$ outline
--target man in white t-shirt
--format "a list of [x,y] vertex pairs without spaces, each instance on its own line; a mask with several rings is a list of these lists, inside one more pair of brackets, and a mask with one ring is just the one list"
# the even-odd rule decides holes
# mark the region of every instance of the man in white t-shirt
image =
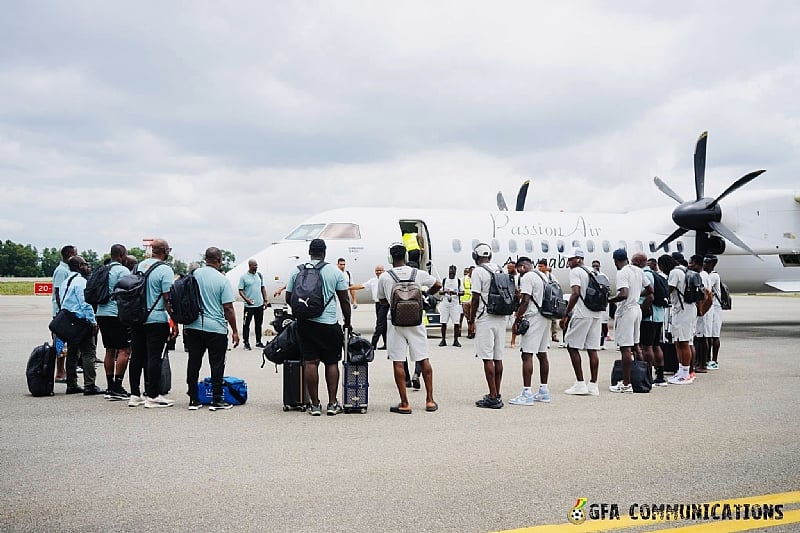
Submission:
[[[400,403],[390,408],[390,413],[411,414],[412,410],[407,395],[406,378],[403,364],[408,354],[412,361],[421,363],[423,379],[426,391],[426,411],[431,412],[438,410],[438,406],[433,397],[433,377],[430,363],[426,329],[422,322],[415,326],[395,326],[390,319],[387,326],[387,341],[388,357],[392,361],[395,381],[400,397]],[[388,248],[392,263],[392,268],[380,275],[377,295],[381,303],[390,306],[393,290],[398,281],[406,281],[412,279],[416,285],[430,287],[427,293],[423,292],[423,296],[435,294],[441,287],[441,283],[427,272],[406,265],[406,249],[403,244],[397,243]]]
[[[709,311],[702,315],[698,313],[693,344],[695,349],[694,368],[694,372],[699,373],[706,373],[710,350],[710,332],[706,330],[711,324],[711,317]],[[703,284],[705,294],[707,298],[711,298],[710,288],[711,284],[709,274],[703,270],[703,256],[696,254],[690,257],[689,264],[689,269],[699,273]]]
[[[371,278],[362,284],[355,284],[350,286],[351,295],[355,290],[369,289],[373,300],[375,304],[376,319],[376,323],[372,339],[372,343],[373,349],[385,350],[386,348],[387,314],[389,310],[388,306],[381,303],[378,297],[379,278],[385,271],[383,265],[376,265],[374,272],[375,276]],[[383,337],[383,346],[377,347],[378,340]]]
[[719,274],[714,270],[718,261],[716,256],[712,255],[706,255],[703,260],[703,268],[709,275],[710,287],[713,297],[712,307],[707,314],[706,325],[706,333],[708,338],[710,338],[711,358],[707,365],[707,369],[712,370],[718,369],[718,356],[720,345],[720,338],[723,313],[722,304],[722,283]]
[[459,342],[460,332],[460,326],[459,321],[462,309],[459,296],[463,295],[463,289],[461,285],[461,280],[456,276],[457,268],[455,265],[449,265],[448,276],[442,280],[442,292],[443,298],[439,305],[441,329],[442,339],[438,346],[446,346],[447,327],[448,323],[453,324],[454,330],[454,336],[453,347],[462,347]]
[[[583,266],[584,254],[583,250],[575,247],[568,258],[570,270],[569,282],[571,287],[571,294],[567,305],[566,316],[560,320],[561,327],[566,330],[565,340],[577,382],[564,392],[567,394],[599,396],[599,389],[597,384],[599,365],[598,351],[600,347],[601,325],[601,319],[602,311],[591,311],[584,305],[584,300],[589,283],[590,272]],[[590,366],[590,381],[587,385],[584,379],[579,350],[587,350]]]
[[668,282],[670,294],[670,332],[672,336],[672,340],[675,345],[679,366],[678,372],[666,381],[671,384],[689,384],[693,382],[693,378],[689,375],[692,358],[692,351],[689,343],[693,337],[696,324],[697,310],[695,303],[683,303],[683,296],[686,286],[686,271],[684,266],[679,264],[675,258],[668,254],[664,254],[658,258],[658,265],[660,270],[668,275]]
[[[548,385],[549,365],[547,353],[551,320],[539,312],[544,294],[544,285],[549,279],[531,264],[531,260],[526,257],[520,257],[516,263],[519,273],[520,301],[512,328],[512,332],[517,332],[522,319],[528,320],[529,328],[521,337],[520,345],[522,361],[523,388],[520,394],[508,402],[514,405],[532,405],[537,401],[547,403],[551,402]],[[537,394],[532,393],[533,353],[536,353],[540,368],[540,383]]]
[[[633,393],[631,382],[631,371],[633,360],[633,347],[639,343],[641,320],[642,316],[639,301],[640,296],[652,299],[652,287],[640,267],[629,263],[626,249],[619,248],[613,252],[613,259],[617,269],[616,288],[618,292],[615,296],[609,299],[610,303],[618,303],[615,315],[615,341],[621,352],[623,380],[609,387],[610,392],[627,393]],[[642,263],[646,260],[643,254],[638,255]]]

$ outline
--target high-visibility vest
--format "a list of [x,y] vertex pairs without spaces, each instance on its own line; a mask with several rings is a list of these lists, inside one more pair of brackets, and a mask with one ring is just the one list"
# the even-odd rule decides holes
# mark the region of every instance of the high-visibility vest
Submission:
[[460,298],[461,303],[471,302],[471,280],[469,276],[464,276],[463,280],[464,294]]
[[417,238],[417,233],[405,233],[402,237],[403,243],[406,248],[407,252],[413,251],[415,250],[419,250],[420,248]]

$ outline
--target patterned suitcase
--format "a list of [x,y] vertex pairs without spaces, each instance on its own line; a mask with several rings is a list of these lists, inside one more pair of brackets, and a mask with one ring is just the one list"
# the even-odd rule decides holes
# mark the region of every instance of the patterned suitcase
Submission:
[[368,364],[353,364],[348,362],[344,362],[343,391],[343,408],[345,413],[366,413],[368,408],[368,390],[369,386],[368,377]]

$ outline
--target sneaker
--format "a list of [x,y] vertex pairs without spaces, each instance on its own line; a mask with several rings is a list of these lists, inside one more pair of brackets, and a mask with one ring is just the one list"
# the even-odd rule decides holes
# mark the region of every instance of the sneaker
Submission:
[[588,395],[589,391],[587,386],[585,382],[576,381],[573,386],[563,392],[567,394],[574,395]]
[[144,402],[144,408],[157,408],[170,407],[174,405],[174,400],[168,399],[161,395],[160,395],[155,398],[150,398],[145,395]]
[[550,403],[551,399],[550,396],[549,389],[545,390],[540,388],[537,393],[534,394],[534,400],[537,402]]
[[461,347],[461,345],[458,340],[455,340],[452,345],[454,347]]
[[438,345],[438,346],[442,347],[447,346],[447,343],[445,339],[442,339]]
[[520,405],[531,406],[535,404],[535,399],[533,393],[529,391],[522,391],[518,396],[509,400],[509,403],[513,405]]
[[252,349],[250,345],[251,344],[246,343],[243,345],[243,349],[246,350],[250,351]]
[[136,407],[141,406],[145,404],[145,399],[143,396],[131,395],[129,398],[128,402],[128,406],[131,407]]
[[83,387],[77,386],[68,386],[67,385],[66,394],[70,395],[71,394],[79,394],[84,392],[84,391]]
[[188,410],[193,411],[198,410],[202,408],[202,404],[200,403],[199,399],[191,398],[189,403]]
[[487,395],[482,399],[475,402],[475,406],[482,408],[495,409],[499,409],[503,407],[503,402],[501,398],[492,398]]
[[587,384],[587,390],[589,395],[594,396],[599,396],[600,394],[598,385],[599,384],[590,382],[588,383]]
[[334,416],[343,412],[343,409],[341,405],[337,402],[336,403],[330,404],[327,405],[327,416]]
[[108,391],[106,398],[111,401],[118,401],[127,400],[130,398],[130,394],[122,387],[119,389],[113,389]]
[[709,361],[706,366],[706,369],[709,370],[714,370],[719,369],[718,363],[714,361]]
[[674,376],[667,381],[671,384],[680,385],[682,385],[690,384],[694,381],[688,376]]
[[626,385],[621,381],[614,385],[610,386],[609,389],[610,392],[621,393],[633,393],[633,389],[631,384]]
[[419,377],[420,376],[415,374],[413,378],[412,379],[412,386],[414,390],[420,390],[421,386]]
[[321,416],[321,404],[316,404],[318,405],[311,405],[309,409],[309,414],[312,416]]
[[211,411],[221,410],[225,410],[232,409],[233,405],[223,400],[215,400],[210,404],[209,409]]
[[83,393],[83,394],[87,396],[98,395],[103,395],[107,392],[106,391],[95,385],[96,386],[89,387],[85,387]]
[[664,387],[668,386],[668,384],[666,380],[662,379],[657,379],[652,383],[656,386],[659,386]]
[[263,348],[266,346],[261,342],[260,341],[255,344],[255,346],[258,348]]

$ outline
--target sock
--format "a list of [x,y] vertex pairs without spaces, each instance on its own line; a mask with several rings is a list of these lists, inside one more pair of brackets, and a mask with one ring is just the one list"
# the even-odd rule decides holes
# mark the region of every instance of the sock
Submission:
[[679,365],[679,369],[678,374],[681,377],[688,377],[689,375],[689,366]]
[[114,378],[113,374],[111,375],[106,375],[107,381],[107,388],[110,389],[112,388],[112,384],[114,383]]
[[549,384],[540,384],[539,389],[541,391],[547,391],[549,390],[548,385]]
[[523,392],[526,393],[531,393],[532,391],[531,387],[523,387]]
[[664,379],[664,367],[662,366],[656,366],[656,377],[659,381]]
[[123,389],[123,377],[121,376],[117,376],[114,381],[113,388],[113,389],[118,391]]

